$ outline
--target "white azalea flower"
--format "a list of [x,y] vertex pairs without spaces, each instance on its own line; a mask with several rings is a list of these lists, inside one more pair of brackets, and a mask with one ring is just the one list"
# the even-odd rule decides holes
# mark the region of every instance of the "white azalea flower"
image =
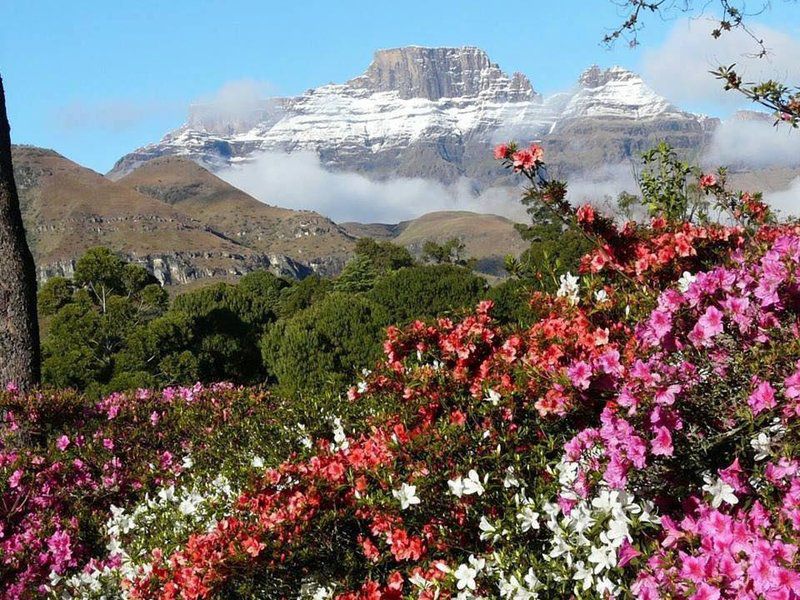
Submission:
[[473,591],[477,588],[475,579],[478,574],[478,570],[466,564],[460,564],[454,574],[457,584],[457,590],[463,590],[467,589]]
[[452,480],[448,480],[448,486],[450,493],[454,495],[460,499],[464,493],[463,480],[459,477]]
[[608,295],[605,289],[600,289],[595,292],[594,295],[595,300],[598,304],[603,303],[608,300]]
[[416,494],[416,486],[403,483],[400,489],[392,492],[393,496],[401,503],[401,510],[405,510],[412,505],[420,504],[421,500]]
[[540,517],[539,513],[534,511],[531,506],[525,506],[516,516],[516,517],[520,530],[525,533],[531,530],[537,530],[540,528],[539,517]]
[[169,487],[160,489],[157,494],[161,501],[165,503],[167,502],[171,502],[175,500],[175,490],[174,485],[170,485]]
[[333,590],[325,587],[318,587],[314,593],[311,597],[312,600],[326,600],[333,597]]
[[509,466],[506,471],[506,474],[504,479],[503,484],[506,489],[513,487],[517,488],[520,487],[520,483],[519,479],[515,476],[515,470],[513,466]]
[[479,523],[480,535],[480,540],[485,541],[491,539],[495,542],[499,537],[496,527],[491,524],[485,516],[482,516]]
[[533,568],[529,568],[524,578],[525,583],[530,590],[534,590],[538,589],[541,585],[540,581],[533,570]]
[[632,538],[629,531],[629,526],[626,521],[619,519],[613,519],[609,521],[607,530],[601,534],[601,541],[605,538],[610,546],[619,547],[623,542],[626,539],[631,542]]
[[681,277],[677,283],[678,290],[682,293],[687,292],[692,283],[696,280],[696,277],[687,271],[684,271]]
[[334,442],[331,446],[331,451],[346,450],[349,448],[349,443],[342,425],[341,420],[338,416],[333,419],[333,438]]
[[720,478],[716,478],[716,482],[706,478],[706,484],[701,488],[712,496],[712,501],[711,503],[714,508],[719,508],[723,502],[731,505],[735,505],[738,503],[738,499],[734,492],[734,488],[725,482]]
[[758,461],[762,461],[769,457],[771,444],[772,442],[771,437],[764,432],[762,432],[750,440],[750,444],[755,452],[754,460]]
[[587,591],[592,587],[594,580],[592,569],[586,567],[583,561],[578,561],[575,565],[575,571],[572,579],[577,582],[579,586],[583,591]]
[[617,554],[615,548],[606,546],[600,547],[594,546],[589,554],[588,559],[590,563],[594,564],[593,572],[597,574],[615,567],[617,563]]
[[255,455],[251,460],[251,465],[253,468],[260,469],[264,467],[265,465],[263,458],[257,455]]
[[607,597],[616,598],[619,594],[619,589],[617,585],[607,577],[602,577],[596,582],[595,589],[601,597]]
[[569,271],[567,273],[560,276],[560,286],[557,292],[557,296],[567,298],[571,304],[576,305],[579,299],[579,279],[577,276],[573,276]]
[[493,389],[489,389],[486,396],[485,400],[489,402],[496,407],[501,399],[501,395]]
[[[468,495],[476,494],[480,496],[486,491],[477,472],[473,469],[468,472],[467,477],[463,478],[462,482],[463,486],[463,494]],[[484,481],[489,478],[487,474],[484,479]]]
[[423,589],[427,589],[431,584],[431,582],[423,577],[420,573],[415,573],[409,577],[409,582],[418,588]]
[[183,514],[187,516],[195,514],[199,505],[200,505],[202,501],[202,497],[195,493],[192,493],[184,498],[180,503],[178,507],[179,511]]
[[610,514],[616,510],[620,509],[622,505],[619,500],[619,492],[616,490],[607,490],[605,489],[601,491],[599,495],[592,500],[592,507],[602,514]]

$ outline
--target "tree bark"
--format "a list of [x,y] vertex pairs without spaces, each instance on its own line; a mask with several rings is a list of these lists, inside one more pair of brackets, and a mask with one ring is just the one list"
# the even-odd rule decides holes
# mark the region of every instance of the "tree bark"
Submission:
[[0,384],[4,387],[13,383],[23,390],[40,383],[40,350],[36,300],[36,273],[33,258],[26,240],[12,166],[10,127],[8,122],[2,78],[0,76]]

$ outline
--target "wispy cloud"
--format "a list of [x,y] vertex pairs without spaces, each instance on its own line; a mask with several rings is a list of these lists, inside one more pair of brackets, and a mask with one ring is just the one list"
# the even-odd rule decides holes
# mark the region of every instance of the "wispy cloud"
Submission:
[[765,195],[764,199],[773,209],[777,209],[784,216],[800,217],[800,177],[797,177],[786,190],[773,192]]
[[52,117],[55,126],[65,132],[105,131],[113,134],[130,130],[155,119],[171,117],[177,122],[185,118],[197,125],[207,124],[212,127],[224,122],[234,127],[244,121],[261,120],[268,116],[266,110],[277,110],[267,97],[274,91],[268,83],[247,79],[227,82],[215,91],[202,95],[192,101],[137,98],[122,99],[116,98],[74,101],[55,110]]
[[707,19],[683,20],[676,22],[670,34],[662,45],[646,52],[643,59],[643,74],[650,85],[670,100],[677,103],[706,103],[729,108],[749,105],[748,101],[736,92],[725,92],[721,83],[708,72],[720,66],[736,63],[738,72],[748,81],[759,81],[770,78],[791,83],[800,82],[800,39],[783,32],[752,22],[751,29],[756,37],[763,39],[768,50],[768,55],[762,58],[753,57],[758,50],[758,45],[746,32],[739,30],[728,31],[717,40],[712,37],[710,31],[720,23]]
[[269,111],[276,112],[279,108],[267,98],[275,93],[271,85],[265,82],[251,79],[244,79],[227,82],[214,92],[203,96],[192,102],[189,111],[189,121],[192,125],[202,127],[208,130],[225,129],[240,129],[265,120],[269,118]]
[[57,109],[53,115],[53,121],[58,128],[67,132],[94,130],[100,130],[117,133],[132,129],[149,120],[169,115],[179,115],[183,108],[182,103],[153,100],[135,100],[110,99],[95,101],[76,101]]

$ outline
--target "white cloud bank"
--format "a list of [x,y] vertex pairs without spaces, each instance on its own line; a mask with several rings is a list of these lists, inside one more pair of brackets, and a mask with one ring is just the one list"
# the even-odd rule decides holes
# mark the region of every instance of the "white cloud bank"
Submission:
[[725,92],[722,83],[708,73],[722,65],[736,64],[738,73],[747,81],[761,81],[767,79],[774,79],[792,84],[800,82],[800,40],[786,33],[753,22],[749,24],[754,35],[764,40],[769,55],[762,58],[752,56],[760,50],[755,41],[743,31],[735,30],[724,33],[718,40],[712,37],[711,32],[719,22],[707,19],[683,20],[677,21],[668,37],[661,46],[646,52],[643,58],[643,76],[652,87],[671,101],[677,103],[701,103],[718,105],[722,107],[733,108],[753,105],[747,99],[735,92]]
[[[265,203],[300,210],[314,210],[338,222],[348,221],[394,223],[415,218],[434,211],[466,211],[500,215],[519,222],[527,222],[526,208],[520,202],[522,186],[489,188],[477,194],[467,177],[450,186],[424,178],[394,178],[383,181],[376,181],[358,173],[328,171],[322,166],[316,152],[299,151],[292,153],[269,152],[258,155],[252,161],[227,168],[215,174]],[[621,191],[637,192],[637,188],[631,164],[621,164],[598,169],[590,174],[573,177],[568,183],[568,196],[575,203],[611,204]]]
[[800,164],[800,131],[784,125],[775,127],[770,120],[741,120],[731,119],[723,122],[715,133],[705,162],[721,166],[760,168],[771,166],[792,166]]
[[525,212],[519,201],[519,190],[514,188],[493,188],[476,195],[467,179],[448,186],[435,181],[419,178],[396,178],[385,181],[374,181],[363,175],[349,172],[329,172],[322,166],[316,152],[302,151],[289,154],[276,152],[262,153],[246,164],[234,166],[217,173],[221,178],[266,203],[288,208],[314,210],[339,222],[349,221],[393,223],[417,217],[429,212],[447,210],[464,210],[502,215],[516,220],[525,219]]
[[183,103],[154,100],[136,100],[108,99],[97,101],[76,101],[57,109],[53,114],[54,123],[60,129],[67,132],[79,132],[87,130],[97,130],[117,133],[132,129],[149,120],[171,114],[178,115],[184,107]]
[[769,206],[779,211],[782,216],[800,217],[800,177],[794,179],[789,188],[785,190],[765,194],[764,199]]
[[266,82],[250,79],[228,81],[214,92],[200,97],[192,103],[189,109],[189,122],[195,125],[207,126],[213,129],[221,124],[227,124],[235,127],[253,124],[266,116],[265,112],[272,104],[268,97],[274,95],[272,87]]

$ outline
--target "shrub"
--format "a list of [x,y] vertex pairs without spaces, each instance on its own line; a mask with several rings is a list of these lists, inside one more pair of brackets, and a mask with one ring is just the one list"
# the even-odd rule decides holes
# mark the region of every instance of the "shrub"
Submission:
[[380,355],[380,341],[383,329],[389,323],[389,316],[383,307],[366,297],[339,293],[332,293],[310,307],[297,313],[289,319],[277,323],[266,332],[261,343],[263,360],[267,370],[277,381],[280,390],[290,396],[300,392],[318,392],[328,389],[341,389],[363,369],[373,367]]
[[434,317],[447,314],[475,304],[487,290],[486,281],[465,268],[453,265],[428,265],[405,268],[385,276],[376,282],[368,297],[386,309],[392,323],[403,323],[415,318]]

